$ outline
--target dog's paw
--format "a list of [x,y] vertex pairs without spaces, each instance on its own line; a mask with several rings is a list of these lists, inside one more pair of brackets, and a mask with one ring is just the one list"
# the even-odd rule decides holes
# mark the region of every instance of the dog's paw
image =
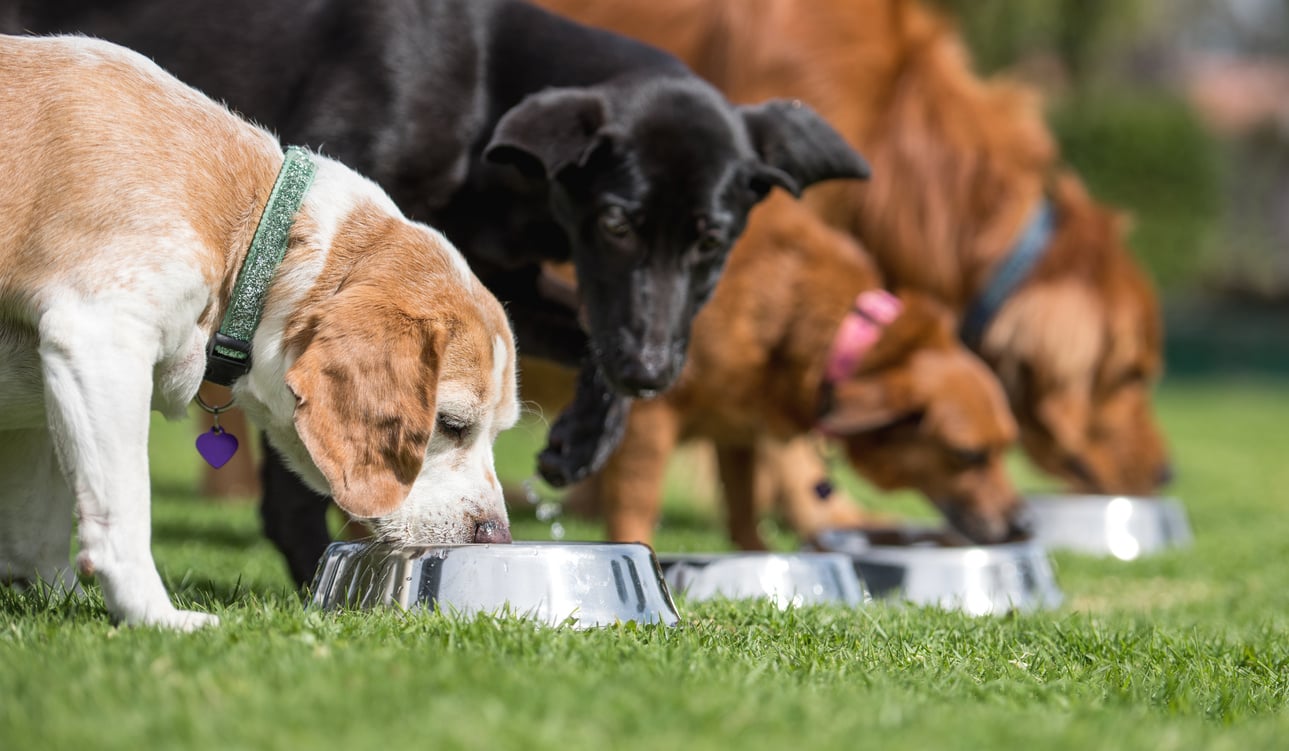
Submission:
[[618,445],[625,430],[625,419],[631,401],[617,396],[605,413],[597,415],[595,420],[587,420],[572,411],[564,412],[552,427],[548,437],[548,446],[538,455],[537,468],[544,480],[554,487],[566,487],[581,481],[602,468]]
[[561,488],[575,484],[590,475],[596,468],[594,458],[590,453],[577,450],[577,445],[558,438],[553,429],[547,446],[537,457],[537,470],[544,480],[553,487]]
[[218,626],[220,620],[216,615],[191,611],[173,609],[168,611],[149,615],[142,625],[168,629],[185,632],[191,632],[202,628]]
[[615,450],[625,431],[631,400],[612,391],[594,362],[586,362],[580,370],[573,400],[559,416],[549,431],[547,447],[538,456],[537,471],[553,487],[564,487],[583,480],[602,467]]

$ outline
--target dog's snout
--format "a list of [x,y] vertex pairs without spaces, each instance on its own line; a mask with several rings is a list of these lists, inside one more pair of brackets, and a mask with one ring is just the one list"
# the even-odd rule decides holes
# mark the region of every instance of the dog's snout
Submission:
[[606,370],[606,374],[621,393],[642,396],[651,396],[667,389],[673,381],[679,369],[668,351],[642,352],[639,356],[625,359],[614,368]]
[[1027,505],[1019,503],[1014,506],[1008,522],[1008,531],[1006,540],[1013,542],[1029,540],[1035,535],[1035,522],[1032,513]]
[[1158,468],[1155,479],[1156,487],[1161,488],[1165,488],[1172,484],[1175,478],[1174,470],[1171,464],[1165,463]]
[[509,526],[504,520],[483,520],[476,523],[473,542],[478,543],[498,543],[507,544],[513,542]]
[[1026,507],[1018,501],[1007,505],[1005,509],[987,511],[971,507],[966,504],[949,501],[942,501],[937,503],[950,525],[972,542],[978,544],[992,544],[1029,539],[1033,533],[1033,524]]

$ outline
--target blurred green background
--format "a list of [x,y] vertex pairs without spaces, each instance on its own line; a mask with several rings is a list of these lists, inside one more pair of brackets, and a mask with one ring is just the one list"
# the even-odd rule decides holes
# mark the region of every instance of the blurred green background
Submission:
[[1289,373],[1289,208],[1289,0],[935,0],[957,18],[981,73],[1012,75],[1035,84],[1046,94],[1051,122],[1067,162],[1081,172],[1097,196],[1121,207],[1135,222],[1132,245],[1164,293],[1168,327],[1167,358],[1171,376],[1249,373],[1279,377]]
[[[1160,287],[1165,305],[1167,381],[1161,400],[1174,385],[1191,394],[1252,389],[1266,397],[1283,394],[1289,371],[1289,0],[928,0],[949,13],[961,30],[981,76],[1016,76],[1043,91],[1048,117],[1066,162],[1081,174],[1097,197],[1120,208],[1132,221],[1131,246]],[[670,545],[683,549],[709,546],[719,513],[714,500],[715,482],[708,464],[683,457],[673,465],[665,503]],[[546,537],[551,524],[533,517],[535,506],[518,501],[520,483],[533,475],[535,453],[544,443],[548,415],[533,415],[497,444],[498,470],[510,489],[520,535]],[[859,499],[878,510],[901,515],[931,514],[912,493],[879,494],[841,466],[836,467],[843,484]],[[558,522],[571,538],[599,538],[602,528],[565,513]],[[1052,482],[1017,457],[1012,472],[1025,489],[1049,488]],[[796,543],[769,524],[766,530],[785,548]],[[543,501],[559,497],[545,489]]]
[[[1176,395],[1254,393],[1265,399],[1282,398],[1289,378],[1289,0],[929,0],[949,13],[961,30],[981,76],[1014,76],[1040,89],[1065,162],[1079,172],[1099,199],[1119,207],[1131,220],[1130,244],[1161,290],[1165,311],[1167,373],[1160,404],[1179,404]],[[673,463],[665,504],[669,546],[686,549],[704,545],[719,513],[713,498],[715,482],[701,462],[681,460]],[[500,472],[514,481],[532,474],[532,455],[543,443],[545,422],[536,418],[503,438],[498,454]],[[834,468],[845,487],[870,508],[902,516],[932,513],[913,493],[880,494],[840,466]],[[1020,488],[1050,488],[1052,482],[1016,455],[1011,468]],[[603,530],[566,515],[561,521],[571,537],[597,538]],[[545,536],[546,523],[524,528],[529,520],[521,503],[517,523],[523,531]],[[796,543],[769,522],[764,528],[784,548]],[[1165,424],[1178,454],[1186,453],[1174,425]]]
[[[438,748],[783,748],[845,748],[873,738],[890,748],[1277,748],[1289,732],[1289,592],[1283,584],[1289,541],[1282,482],[1288,482],[1289,340],[1289,0],[936,0],[959,13],[981,72],[1018,75],[1042,87],[1064,155],[1096,192],[1135,218],[1134,247],[1165,293],[1169,374],[1156,401],[1181,474],[1174,492],[1187,503],[1196,544],[1132,563],[1061,553],[1054,559],[1067,604],[1055,613],[987,619],[879,604],[856,612],[822,609],[779,613],[761,604],[685,606],[686,628],[569,632],[487,621],[464,625],[415,613],[358,613],[329,617],[302,609],[273,546],[263,538],[250,493],[228,508],[200,502],[201,461],[191,447],[193,424],[153,421],[154,546],[161,574],[180,603],[219,612],[224,626],[193,635],[110,627],[100,598],[62,600],[0,588],[0,748],[262,748],[419,743]],[[709,475],[696,474],[692,462],[672,468],[658,544],[664,550],[713,550],[727,546]],[[544,418],[536,414],[497,442],[498,471],[516,485],[532,473],[534,453],[544,440]],[[520,500],[514,515],[516,539],[547,539],[557,523],[571,540],[599,538],[601,525],[565,514],[551,521]],[[878,511],[908,516],[933,513],[911,494],[878,495],[847,472],[841,479],[857,497]],[[1013,467],[1021,488],[1049,483],[1017,458]],[[797,541],[768,524],[773,544],[791,550]]]

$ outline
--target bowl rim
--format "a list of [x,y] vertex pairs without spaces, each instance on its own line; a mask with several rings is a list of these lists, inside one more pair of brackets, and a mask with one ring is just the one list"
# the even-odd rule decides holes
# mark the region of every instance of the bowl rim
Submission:
[[1149,496],[1126,494],[1083,494],[1075,493],[1044,492],[1022,494],[1022,499],[1026,504],[1035,505],[1077,504],[1083,505],[1106,504],[1117,501],[1124,501],[1134,504],[1140,504],[1144,507],[1156,506],[1161,507],[1175,506],[1184,509],[1184,504],[1176,496]]

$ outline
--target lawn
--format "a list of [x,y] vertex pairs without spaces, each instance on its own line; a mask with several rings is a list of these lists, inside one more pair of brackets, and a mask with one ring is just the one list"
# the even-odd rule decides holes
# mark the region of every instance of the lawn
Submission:
[[[205,503],[196,496],[190,426],[158,424],[154,436],[155,552],[163,573],[179,601],[221,614],[223,626],[191,635],[112,627],[96,596],[73,602],[0,589],[0,749],[201,749],[351,747],[612,749],[953,748],[1135,749],[1284,747],[1289,734],[1289,513],[1289,387],[1270,381],[1209,380],[1169,382],[1160,393],[1160,409],[1176,453],[1177,493],[1190,511],[1195,547],[1129,563],[1059,554],[1055,565],[1068,601],[1060,611],[1029,616],[974,619],[950,613],[880,604],[861,610],[822,608],[780,612],[760,603],[682,605],[683,627],[670,629],[625,626],[581,633],[486,619],[467,624],[420,613],[320,614],[303,609],[271,547],[260,537],[252,505]],[[685,502],[706,492],[676,475],[668,499],[669,524],[658,537],[662,549],[725,547],[710,504]],[[507,436],[502,465],[514,476],[526,473],[532,432]],[[520,539],[547,539],[550,527],[522,509],[515,527]],[[926,514],[916,500],[881,499],[887,510]],[[571,538],[596,535],[594,524],[567,522]],[[1017,463],[1027,485],[1037,480]]]

